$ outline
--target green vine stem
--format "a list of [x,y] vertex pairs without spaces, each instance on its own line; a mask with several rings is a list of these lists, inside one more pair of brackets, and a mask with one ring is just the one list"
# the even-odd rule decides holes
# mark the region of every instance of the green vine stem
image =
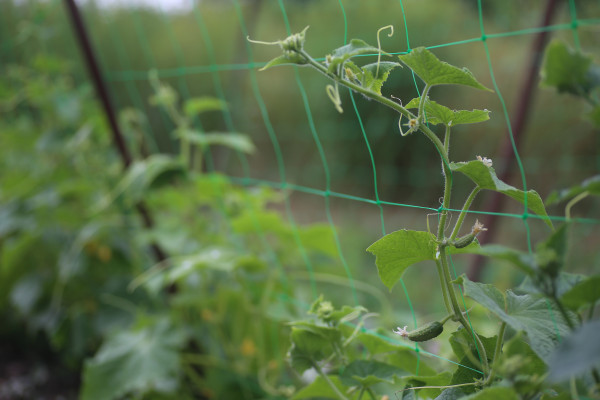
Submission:
[[[424,89],[419,102],[418,113],[418,119],[419,123],[425,123],[425,118],[424,105],[431,87],[428,83],[427,83]],[[445,145],[444,147],[447,154],[448,152],[448,147],[447,149]],[[447,125],[447,132],[449,131],[449,127]]]
[[478,335],[472,328],[468,322],[464,317],[459,305],[454,288],[451,282],[452,281],[447,260],[448,256],[446,252],[445,246],[441,245],[440,248],[440,258],[442,265],[442,269],[444,273],[445,279],[448,289],[449,296],[452,306],[455,318],[454,319],[459,322],[467,331],[471,332],[478,352],[479,352],[480,357],[483,368],[484,375],[487,375],[489,371],[489,365],[486,352],[482,342]]
[[332,389],[338,397],[342,400],[348,400],[348,399],[343,393],[342,394],[338,388],[329,378],[323,371],[319,366],[317,363],[312,360],[311,361],[312,367],[316,370],[319,375],[323,377],[323,378],[326,382]]
[[507,325],[506,322],[502,322],[499,331],[496,343],[493,359],[494,364],[495,364],[492,368],[488,377],[484,383],[484,385],[488,385],[492,384],[495,377],[496,371],[495,365],[497,365],[497,361],[499,357],[501,352],[504,339],[505,330]]
[[571,218],[571,210],[573,206],[585,198],[589,195],[589,191],[584,191],[569,201],[565,207],[565,216],[568,222]]
[[[304,49],[300,49],[296,52],[303,57],[305,63],[335,82],[378,102],[396,111],[403,116],[410,120],[421,117],[424,107],[425,97],[430,89],[426,86],[419,104],[419,117],[416,116],[401,105],[393,100],[378,94],[328,71],[326,67],[314,59]],[[440,281],[443,282],[446,306],[454,315],[454,319],[462,324],[465,329],[472,332],[474,341],[482,359],[484,374],[488,374],[489,366],[483,345],[479,337],[472,329],[464,317],[458,303],[454,287],[452,285],[445,246],[440,245],[440,268]],[[449,206],[452,186],[452,177],[448,155],[450,126],[446,130],[444,144],[438,137],[426,124],[419,124],[418,128],[433,143],[441,158],[444,177],[444,198],[442,206],[443,212],[439,220],[437,240],[442,243],[444,236],[444,227],[446,223],[447,211]],[[469,206],[473,199],[467,200]]]
[[[408,120],[418,118],[401,105],[391,99],[385,97],[362,87],[362,86],[355,84],[336,75],[328,72],[326,67],[312,58],[305,50],[299,50],[298,53],[303,56],[308,64],[313,67],[322,74],[344,86],[345,86],[398,112],[409,119]],[[447,154],[441,141],[431,129],[425,125],[420,125],[419,128],[433,143],[440,155],[444,164],[449,165],[449,162]]]
[[453,230],[451,234],[450,239],[452,241],[456,239],[468,210],[469,210],[472,203],[477,195],[481,190],[480,186],[476,186],[469,195],[465,202],[457,220]]
[[444,303],[448,312],[453,314],[455,312],[454,311],[450,303],[447,286],[446,283],[441,263],[440,261],[436,259],[435,261],[442,291]]

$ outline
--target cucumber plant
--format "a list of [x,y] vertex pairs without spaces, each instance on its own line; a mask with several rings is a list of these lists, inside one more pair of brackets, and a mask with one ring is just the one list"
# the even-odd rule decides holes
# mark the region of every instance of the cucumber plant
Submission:
[[[540,195],[534,190],[524,191],[502,182],[495,173],[492,160],[479,156],[472,160],[453,162],[450,157],[450,145],[453,129],[459,125],[484,122],[490,118],[487,109],[453,110],[430,99],[431,88],[442,85],[458,85],[491,92],[467,69],[454,66],[440,60],[423,46],[390,60],[391,55],[382,51],[379,42],[379,33],[390,26],[379,29],[377,48],[357,38],[334,50],[319,62],[304,49],[307,29],[276,42],[264,42],[247,39],[253,43],[279,46],[283,53],[266,64],[263,70],[282,65],[309,67],[331,80],[324,90],[338,112],[344,112],[339,88],[345,87],[398,113],[398,129],[401,136],[421,134],[430,141],[439,155],[444,185],[436,232],[402,229],[386,235],[367,248],[376,257],[375,262],[382,283],[391,290],[410,266],[421,261],[431,261],[436,265],[441,292],[448,315],[444,320],[427,324],[413,331],[398,327],[393,332],[413,341],[427,341],[441,336],[445,322],[450,320],[459,324],[458,329],[450,334],[450,343],[459,365],[452,375],[445,372],[416,376],[394,377],[395,384],[404,385],[403,395],[411,398],[417,390],[422,398],[456,399],[464,397],[477,398],[533,399],[575,396],[579,392],[598,397],[600,378],[594,367],[600,360],[600,352],[594,350],[586,355],[576,338],[588,340],[597,321],[592,320],[594,304],[600,295],[588,293],[586,298],[576,290],[593,287],[599,276],[587,278],[563,272],[565,261],[568,222],[555,229]],[[292,329],[290,355],[293,367],[302,372],[311,367],[320,375],[310,386],[322,396],[342,399],[359,398],[368,393],[374,399],[374,388],[360,385],[361,380],[378,375],[372,369],[355,374],[353,381],[341,379],[354,362],[343,345],[355,338],[354,334],[342,341],[340,321],[329,321],[323,317],[324,303],[318,300],[317,321],[295,323]],[[525,217],[532,214],[546,223],[549,237],[527,252],[498,245],[480,246],[475,236],[486,227],[475,220],[469,233],[459,236],[474,198],[484,189],[499,192],[523,204]],[[511,262],[528,277],[519,289],[502,291],[492,285],[469,281],[465,276],[451,276],[451,255],[460,253],[479,254]],[[392,70],[408,67],[424,83],[420,96],[406,101],[382,94],[381,90]],[[472,325],[458,299],[461,291],[498,319],[498,333],[489,338],[480,334],[478,328]],[[452,229],[448,229],[454,174],[463,174],[473,182],[473,188],[465,200]],[[576,368],[559,363],[561,357],[575,357]],[[358,60],[367,59],[368,55],[377,56],[376,62],[359,64]],[[588,318],[576,313],[588,309]]]

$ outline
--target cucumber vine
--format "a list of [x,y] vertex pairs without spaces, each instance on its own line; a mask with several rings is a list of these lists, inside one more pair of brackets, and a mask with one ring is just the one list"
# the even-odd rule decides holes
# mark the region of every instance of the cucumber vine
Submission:
[[[436,233],[403,229],[387,234],[366,249],[376,256],[376,264],[381,281],[391,290],[409,266],[421,261],[433,261],[437,268],[441,290],[448,315],[442,322],[432,322],[411,332],[399,327],[393,332],[414,341],[430,340],[440,335],[447,320],[458,321],[460,328],[451,334],[450,342],[460,365],[452,376],[434,382],[417,376],[402,380],[410,390],[420,390],[425,397],[458,398],[483,390],[494,398],[535,398],[546,386],[556,383],[551,378],[560,337],[568,336],[570,331],[581,328],[581,323],[575,317],[576,308],[564,308],[559,288],[571,275],[562,272],[566,247],[566,223],[555,230],[539,194],[533,190],[525,192],[503,182],[497,177],[490,158],[479,156],[466,162],[452,162],[450,158],[450,144],[453,128],[459,125],[484,122],[489,119],[489,110],[453,110],[430,99],[430,90],[439,85],[459,85],[490,92],[468,69],[456,67],[440,60],[430,51],[423,47],[413,49],[391,61],[382,61],[382,57],[393,57],[381,49],[379,34],[388,28],[393,35],[393,27],[387,25],[377,32],[377,48],[357,38],[334,50],[321,63],[304,50],[307,28],[280,41],[264,42],[247,39],[253,43],[279,46],[283,53],[266,64],[261,70],[288,64],[310,67],[333,82],[324,88],[336,110],[343,113],[340,87],[345,87],[398,112],[398,131],[402,136],[422,134],[432,143],[440,157],[444,188]],[[497,191],[525,205],[525,216],[539,218],[547,224],[550,232],[548,239],[538,245],[535,251],[524,252],[497,245],[479,246],[476,236],[486,228],[476,220],[468,234],[459,235],[473,201],[482,190]],[[339,319],[333,324],[314,310],[326,304],[320,298],[313,306],[313,312],[321,316],[317,324],[295,323],[292,332],[292,365],[299,368],[300,372],[312,366],[337,398],[350,398],[356,388],[360,388],[360,399],[365,392],[374,397],[371,387],[356,379],[354,383],[341,379],[335,382],[322,367],[335,365],[342,370],[349,368],[339,343],[348,343],[353,336],[344,341],[337,330]],[[510,290],[503,292],[490,285],[469,281],[465,276],[453,277],[450,269],[451,255],[459,253],[479,254],[510,261],[528,276],[529,287],[519,292]],[[408,67],[424,84],[420,96],[405,102],[394,96],[387,97],[380,91],[393,69]],[[466,295],[500,319],[498,333],[490,338],[482,336],[472,325],[458,299],[461,288]],[[468,177],[474,184],[449,234],[447,228],[455,172]],[[358,56],[377,56],[376,62],[360,65],[355,61]],[[517,358],[532,376],[525,383],[522,376],[515,372],[520,368]],[[591,377],[598,386],[598,374],[592,369]],[[522,345],[521,332],[526,336],[529,344]],[[588,393],[598,395],[593,387]],[[344,385],[352,386],[343,392]]]

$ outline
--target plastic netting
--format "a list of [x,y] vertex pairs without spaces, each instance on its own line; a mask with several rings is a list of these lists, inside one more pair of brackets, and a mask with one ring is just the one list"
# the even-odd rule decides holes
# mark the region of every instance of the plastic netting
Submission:
[[[335,301],[359,304],[370,295],[366,288],[379,287],[373,258],[363,250],[382,235],[401,228],[427,229],[427,215],[443,212],[438,200],[443,188],[438,156],[425,138],[420,136],[400,137],[395,114],[348,91],[342,95],[344,114],[339,115],[325,94],[325,80],[311,71],[289,66],[258,72],[265,62],[277,55],[277,50],[253,45],[245,39],[277,40],[308,27],[306,48],[318,58],[356,37],[375,44],[377,29],[391,23],[395,28],[395,36],[382,38],[382,48],[390,54],[405,54],[419,45],[433,50],[441,59],[468,68],[496,93],[483,94],[461,89],[441,89],[436,94],[452,107],[463,109],[486,108],[492,111],[490,122],[456,130],[453,159],[460,162],[483,154],[513,172],[510,183],[524,190],[534,188],[544,196],[552,190],[578,182],[600,171],[599,141],[591,126],[582,119],[577,101],[539,88],[529,114],[529,122],[518,144],[513,137],[513,122],[534,38],[543,31],[561,37],[579,50],[597,50],[600,27],[600,10],[594,1],[563,1],[550,25],[540,26],[544,2],[382,0],[294,1],[288,0],[216,1],[158,3],[150,7],[132,6],[124,2],[84,3],[85,17],[115,104],[119,109],[136,108],[147,116],[144,132],[154,152],[175,152],[172,121],[146,101],[152,93],[147,71],[156,70],[159,78],[173,86],[183,99],[210,94],[230,104],[222,113],[195,120],[196,128],[203,131],[218,129],[249,134],[259,151],[251,157],[225,150],[210,151],[206,169],[223,173],[242,186],[265,185],[288,193],[281,209],[292,227],[311,222],[326,222],[330,226],[337,248],[337,265],[347,293]],[[544,224],[518,204],[509,204],[498,213],[497,236],[530,252]],[[409,316],[417,327],[417,315],[438,308],[420,289],[422,279],[433,279],[430,272],[419,270],[407,273],[389,299],[400,316]],[[60,1],[54,1],[52,13],[15,16],[2,14],[2,60],[16,60],[28,54],[10,34],[10,22],[24,17],[34,24],[45,18],[55,19],[55,29],[69,31]],[[586,239],[572,249],[578,260],[597,266],[598,256],[585,249],[597,247],[598,210],[584,202],[577,213],[578,231]],[[408,100],[419,95],[421,82],[405,70],[395,74],[383,92]],[[309,285],[314,298],[332,284],[319,274],[319,265],[302,251],[302,241],[295,237],[306,267],[305,276],[296,283]],[[471,215],[490,214],[488,197],[483,196],[474,205]],[[515,159],[499,159],[499,149],[507,139],[511,144]],[[564,220],[562,208],[549,209],[552,220]],[[293,299],[281,298],[306,309],[309,299]],[[501,280],[502,273],[490,271],[490,279]],[[415,347],[419,353],[437,357],[436,353]],[[469,188],[458,185],[456,199]],[[273,251],[273,263],[279,263]]]

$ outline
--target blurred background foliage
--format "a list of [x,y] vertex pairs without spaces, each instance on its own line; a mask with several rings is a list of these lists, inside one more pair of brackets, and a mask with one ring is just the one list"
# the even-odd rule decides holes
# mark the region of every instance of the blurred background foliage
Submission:
[[[279,2],[263,0],[203,0],[172,8],[166,3],[143,6],[122,2],[81,1],[83,13],[130,146],[139,159],[147,154],[177,154],[178,146],[171,117],[148,101],[154,93],[148,74],[151,69],[184,100],[208,95],[226,101],[227,108],[193,120],[199,131],[235,131],[247,134],[258,150],[244,161],[227,148],[211,148],[206,165],[229,198],[223,211],[223,201],[202,178],[149,195],[148,203],[157,216],[157,230],[141,233],[135,212],[121,198],[95,216],[89,209],[110,194],[123,175],[103,117],[96,103],[62,1],[1,1],[0,6],[0,240],[3,277],[0,283],[2,334],[26,348],[33,342],[52,363],[58,352],[64,370],[81,370],[84,359],[97,351],[105,335],[115,327],[144,325],[149,319],[127,310],[128,305],[155,311],[166,300],[155,290],[128,292],[127,285],[154,264],[145,247],[154,239],[172,254],[189,255],[209,245],[229,251],[230,229],[259,260],[234,258],[241,267],[238,283],[205,304],[198,323],[213,319],[214,306],[227,321],[224,334],[233,345],[222,351],[231,357],[252,356],[257,340],[276,342],[279,347],[257,362],[267,365],[286,351],[285,331],[277,321],[251,340],[236,332],[251,326],[253,314],[237,318],[226,311],[242,309],[247,300],[235,289],[271,275],[260,239],[244,228],[243,209],[260,211],[281,264],[300,283],[293,293],[278,289],[298,300],[310,302],[312,294],[293,230],[280,214],[290,215],[315,238],[313,260],[316,271],[338,275],[344,284],[318,282],[316,292],[326,291],[339,305],[354,302],[343,265],[347,260],[352,274],[363,287],[359,301],[373,311],[386,311],[391,321],[410,319],[409,304],[398,288],[392,295],[385,293],[365,248],[382,235],[381,217],[376,204],[289,190],[282,193],[264,188],[249,195],[230,182],[281,182],[280,167],[256,93],[260,93],[280,146],[287,183],[322,191],[327,188],[327,176],[311,131],[294,67],[281,67],[265,72],[256,71],[279,50],[249,44],[245,38],[270,41],[288,36]],[[396,29],[392,38],[382,36],[382,48],[390,53],[420,46],[434,46],[439,59],[469,68],[484,85],[493,87],[483,45],[477,40],[481,35],[476,0],[343,1],[344,15],[338,1],[284,0],[292,32],[308,27],[306,49],[319,58],[355,37],[376,45],[376,30],[391,23]],[[552,191],[599,173],[600,165],[598,129],[582,116],[582,100],[538,87],[519,149],[529,186],[545,197]],[[442,182],[437,154],[422,136],[398,136],[396,115],[378,104],[356,97],[356,105],[373,153],[379,199],[404,205],[438,208]],[[325,78],[298,68],[330,174],[332,192],[374,200],[373,170],[365,140],[348,94],[342,93],[344,113],[339,115],[325,94]],[[509,114],[513,118],[534,38],[527,30],[540,25],[544,0],[499,2],[481,1],[486,35],[525,31],[516,35],[487,39],[493,71]],[[487,108],[492,111],[490,122],[462,127],[454,133],[453,161],[471,160],[477,155],[489,157],[499,166],[506,162],[497,155],[507,136],[504,112],[496,94],[458,89],[435,88],[437,101],[457,109]],[[409,294],[419,316],[439,313],[441,301],[430,297],[436,281],[434,268],[411,269],[405,276]],[[572,271],[586,271],[598,265],[596,225],[583,223],[574,230]],[[402,228],[426,229],[426,209],[382,205],[386,232]],[[405,70],[394,72],[383,91],[407,102],[417,95],[413,77]],[[521,219],[500,218],[497,240],[523,248],[526,236]],[[597,53],[599,24],[581,25],[576,31],[583,52]],[[488,268],[485,278],[508,288],[521,279],[503,268]],[[578,19],[600,18],[599,2],[575,1]],[[576,216],[599,218],[599,208],[586,199],[576,209]],[[570,25],[573,16],[566,2],[562,2],[553,23]],[[342,258],[327,226],[330,218],[338,228]],[[574,44],[573,30],[561,27],[552,34]],[[513,160],[511,185],[523,187],[517,166]],[[539,221],[530,221],[534,238],[547,233]],[[188,313],[184,289],[179,309],[171,304],[172,313]],[[227,279],[217,272],[208,287],[220,287]],[[272,309],[269,321],[280,317],[294,310]],[[466,180],[456,189],[456,199],[471,189]],[[211,210],[201,221],[193,220],[197,208]],[[256,366],[240,358],[242,375]],[[477,200],[473,208],[485,211],[486,195]],[[66,372],[70,387],[78,387],[78,379]],[[520,205],[510,205],[503,211],[521,213]],[[553,215],[563,215],[563,205],[548,210]],[[256,296],[263,290],[259,285],[244,293]],[[150,323],[161,336],[162,320]]]

